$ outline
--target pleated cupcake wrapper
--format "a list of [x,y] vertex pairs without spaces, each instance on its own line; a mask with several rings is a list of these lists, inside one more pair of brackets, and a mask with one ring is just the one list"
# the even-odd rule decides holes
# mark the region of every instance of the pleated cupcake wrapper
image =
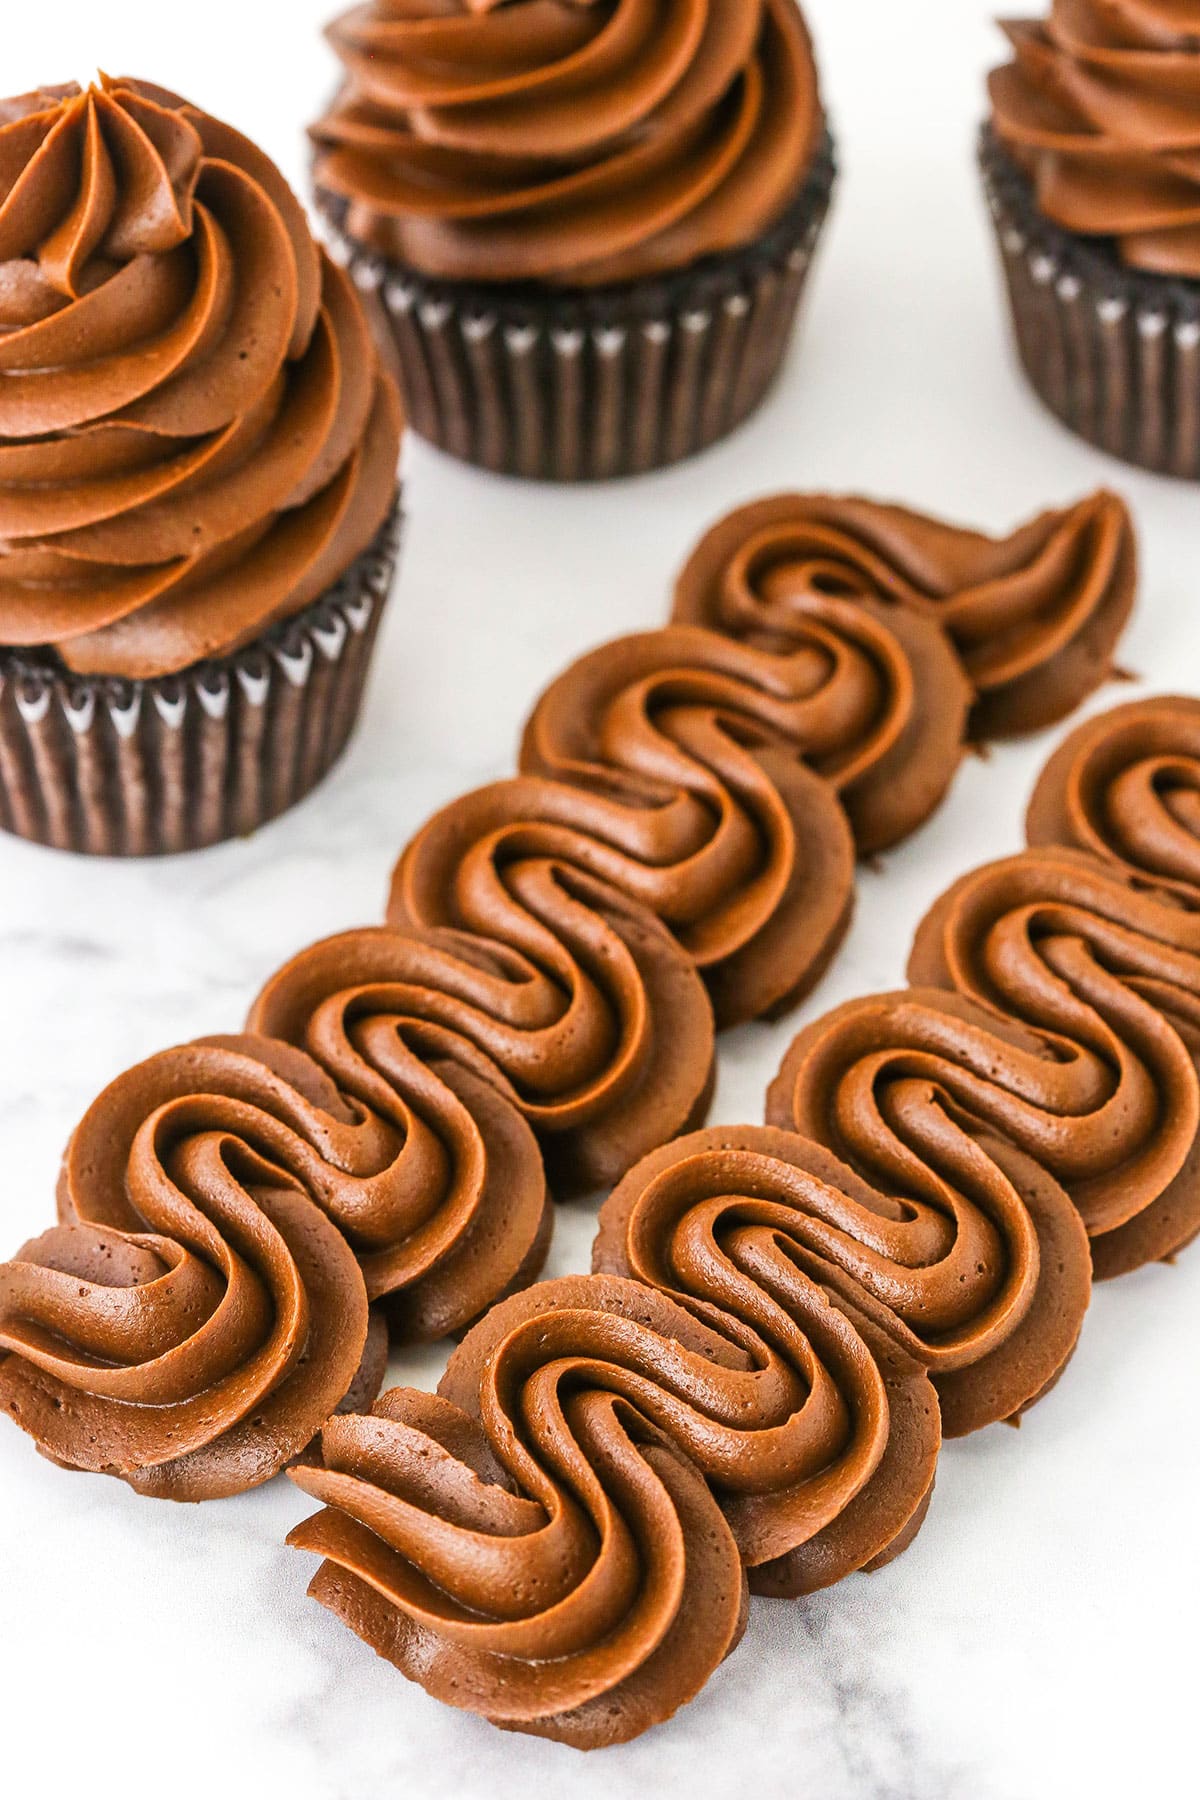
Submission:
[[755,410],[774,381],[793,330],[835,180],[832,144],[826,144],[802,193],[781,225],[752,249],[708,262],[667,280],[594,295],[507,298],[501,290],[427,282],[353,243],[341,229],[346,207],[321,195],[334,245],[362,291],[376,302],[395,342],[409,421],[419,434],[457,457],[496,472],[569,481],[603,479],[646,472],[682,460],[724,437]]
[[1115,456],[1151,470],[1193,480],[1200,479],[1200,287],[1127,270],[1114,258],[1054,227],[1037,216],[1029,184],[986,132],[980,156],[986,190],[1011,305],[1018,354],[1029,380],[1048,407],[1077,434]]
[[376,634],[393,575],[399,545],[400,511],[398,503],[372,547],[334,588],[293,620],[239,653],[166,678],[140,682],[82,678],[18,652],[0,653],[0,827],[55,848],[104,855],[152,855],[195,849],[248,833],[296,803],[326,774],[345,746],[357,717]]

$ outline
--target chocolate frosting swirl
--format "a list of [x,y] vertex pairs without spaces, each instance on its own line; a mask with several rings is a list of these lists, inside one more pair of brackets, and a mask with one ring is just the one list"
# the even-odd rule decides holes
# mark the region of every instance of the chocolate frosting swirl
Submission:
[[[584,658],[542,696],[524,733],[520,776],[466,796],[419,831],[395,870],[388,928],[351,932],[304,950],[266,984],[243,1035],[172,1051],[113,1083],[79,1129],[69,1155],[61,1228],[0,1269],[0,1393],[43,1448],[65,1464],[118,1472],[146,1491],[196,1496],[249,1486],[299,1454],[342,1394],[372,1392],[382,1330],[366,1321],[371,1302],[401,1340],[455,1333],[538,1275],[549,1237],[548,1193],[615,1184],[644,1155],[704,1117],[713,1078],[713,994],[722,1023],[782,1007],[815,980],[843,930],[852,897],[854,846],[890,842],[915,826],[940,796],[959,758],[970,688],[940,623],[913,607],[824,595],[776,645],[683,625],[619,640]],[[1200,1105],[1186,1040],[1200,951],[1177,899],[1145,897],[1093,859],[1061,849],[1056,871],[1100,870],[1112,919],[1094,896],[1033,894],[1037,906],[1078,908],[1095,964],[1108,972],[1115,920],[1124,962],[1099,995],[1090,973],[1061,1018],[1049,1003],[1011,1038],[1054,1086],[1053,1053],[1089,1005],[1078,1112],[1102,1109],[1105,1057],[1126,1083],[1116,1110],[1131,1140],[1153,1128],[1147,1093],[1163,1093],[1175,1135],[1157,1163],[1135,1143],[1096,1197],[1055,1161],[1037,1167],[1038,1131],[978,1150],[1008,1122],[1004,1103],[975,1117],[948,1076],[917,1101],[901,1081],[906,1125],[877,1168],[814,1113],[803,1152],[790,1150],[793,1260],[838,1293],[868,1336],[881,1305],[888,1350],[935,1376],[956,1430],[1016,1412],[1053,1378],[1075,1339],[1079,1229],[1063,1188],[1110,1246],[1137,1220],[1139,1255],[1184,1241],[1176,1139]],[[780,1592],[834,1563],[799,1539],[751,1557]],[[340,1281],[355,1291],[339,1361],[321,1334]],[[820,1185],[841,1191],[841,1247],[813,1233]],[[902,1540],[928,1486],[917,1484],[882,1539],[862,1551],[865,1564]],[[1145,1186],[1117,1218],[1111,1200],[1132,1169]],[[952,992],[935,999],[941,1014],[977,1026]],[[1001,1002],[964,986],[989,1028]],[[1140,1037],[1124,1063],[1120,1033],[1134,1012]],[[107,1255],[119,1272],[107,1286],[89,1272]],[[691,1306],[685,1280],[661,1279]]]
[[[586,1747],[632,1738],[691,1698],[739,1638],[746,1600],[742,1561],[753,1563],[770,1591],[799,1591],[801,1567],[811,1587],[887,1548],[920,1512],[931,1485],[939,1440],[936,1401],[923,1375],[868,1319],[764,1244],[769,1273],[753,1282],[741,1314],[606,1274],[542,1284],[494,1309],[453,1356],[436,1401],[401,1390],[385,1397],[369,1420],[335,1421],[324,1435],[324,1467],[297,1469],[294,1479],[328,1509],[292,1533],[289,1542],[327,1558],[309,1590],[433,1695],[502,1723]],[[854,1495],[876,1494],[869,1524],[858,1523]],[[799,1545],[814,1547],[796,1568],[779,1562]],[[672,1147],[654,1159],[656,1170],[674,1161]]]
[[545,1156],[559,1190],[612,1183],[645,1151],[703,1116],[712,1083],[713,1031],[710,1003],[692,961],[649,912],[580,872],[531,855],[506,871],[505,902],[489,913],[491,932],[362,930],[312,946],[274,975],[253,1008],[247,1034],[170,1051],[117,1080],[96,1103],[71,1141],[61,1197],[63,1225],[0,1268],[0,1402],[52,1457],[71,1466],[119,1474],[146,1493],[193,1500],[253,1486],[299,1455],[351,1386],[360,1407],[377,1392],[386,1352],[384,1317],[402,1342],[460,1332],[503,1295],[537,1277],[551,1233]]
[[863,855],[888,848],[912,833],[941,802],[960,761],[969,689],[945,636],[932,622],[905,617],[870,604],[854,607],[835,601],[814,608],[789,642],[735,649],[718,634],[679,628],[620,640],[581,659],[553,683],[539,701],[525,729],[520,757],[522,770],[597,785],[614,764],[623,777],[663,782],[675,766],[680,780],[687,783],[678,755],[664,763],[665,738],[697,758],[711,744],[710,756],[738,745],[766,766],[800,757],[835,790],[851,822],[857,848]]
[[603,1211],[594,1275],[541,1284],[493,1309],[453,1355],[436,1399],[401,1389],[384,1396],[368,1419],[334,1420],[324,1433],[322,1464],[296,1469],[293,1479],[326,1506],[288,1540],[325,1558],[309,1592],[434,1696],[505,1725],[589,1748],[634,1737],[690,1699],[739,1639],[745,1608],[744,1562],[759,1592],[799,1595],[892,1559],[919,1529],[931,1491],[940,1439],[937,1398],[888,1306],[875,1292],[886,1257],[856,1243],[854,1272],[840,1232],[868,1194],[837,1161],[788,1133],[746,1129],[698,1134],[656,1152],[633,1171]]
[[835,1262],[891,1307],[898,1341],[928,1369],[937,1389],[945,1434],[954,1437],[1019,1414],[1056,1380],[1074,1348],[1091,1293],[1087,1236],[1067,1194],[1025,1148],[1002,1136],[993,1113],[969,1110],[981,1068],[1016,1063],[1032,1044],[955,998],[916,991],[850,1002],[809,1027],[796,1038],[767,1097],[767,1118],[845,1160],[847,1168],[834,1184],[850,1197],[823,1234]]
[[1086,722],[1069,735],[1048,763],[1035,789],[1027,817],[1027,839],[1032,845],[1060,844],[1073,846],[1106,860],[1132,877],[1141,877],[1170,892],[1194,911],[1200,904],[1200,701],[1190,697],[1171,696],[1136,701]]
[[776,223],[800,190],[824,132],[812,46],[795,0],[369,0],[340,16],[328,33],[347,76],[335,105],[315,127],[317,189],[349,203],[347,226],[352,237],[432,277],[504,283],[526,280],[580,288],[658,276],[712,255],[753,243]]
[[975,693],[971,733],[982,739],[1035,731],[1066,716],[1111,673],[1112,653],[1131,612],[1137,581],[1137,543],[1128,510],[1116,495],[1100,491],[1071,507],[1042,514],[1004,538],[993,538],[898,507],[856,498],[788,493],[743,506],[716,525],[698,545],[678,581],[673,615],[681,622],[700,624],[776,653],[809,641],[828,619],[866,612],[900,634],[905,616],[938,621],[955,646]]
[[785,1420],[796,1383],[778,1356],[758,1371],[741,1348],[637,1283],[576,1276],[537,1287],[493,1310],[452,1356],[437,1397],[394,1390],[365,1418],[333,1421],[323,1435],[323,1466],[295,1470],[293,1479],[327,1509],[289,1534],[289,1544],[325,1557],[309,1591],[433,1696],[506,1727],[588,1748],[626,1741],[669,1716],[697,1692],[742,1635],[747,1588],[735,1539],[687,1446],[696,1441],[737,1463],[737,1444],[753,1433],[731,1416],[737,1396]]
[[[686,1127],[707,1108],[713,1073],[713,1025],[707,997],[689,958],[644,909],[569,868],[533,854],[507,868],[499,890],[486,883],[478,920],[470,930],[358,930],[305,950],[270,981],[251,1014],[251,1027],[304,1047],[351,1093],[411,1134],[446,1105],[431,1098],[435,1078],[460,1094],[464,1130],[488,1108],[517,1114],[537,1133],[558,1193],[610,1185],[648,1148]],[[513,1170],[495,1170],[495,1211],[481,1219],[482,1244],[468,1240],[448,1264],[440,1246],[437,1279],[448,1306],[466,1283],[476,1302],[441,1330],[465,1325],[524,1269],[538,1231],[545,1183],[539,1165],[518,1235]],[[449,1173],[456,1182],[475,1180],[479,1162],[449,1140]],[[482,1272],[501,1255],[512,1261],[501,1280]],[[411,1160],[422,1170],[428,1152],[416,1146]]]
[[206,1040],[163,1053],[115,1081],[91,1107],[70,1141],[60,1184],[59,1223],[0,1267],[0,1403],[49,1457],[71,1468],[118,1474],[143,1494],[195,1501],[238,1492],[264,1481],[301,1453],[332,1410],[369,1404],[385,1373],[386,1337],[369,1322],[367,1290],[351,1249],[331,1219],[342,1184],[353,1187],[388,1161],[387,1128],[343,1102],[316,1064],[285,1046],[249,1037]]
[[[561,1450],[566,1403],[613,1396],[705,1481],[759,1590],[798,1595],[898,1554],[922,1523],[940,1438],[1018,1416],[1057,1381],[1076,1344],[1095,1273],[1108,1276],[1178,1249],[1200,1230],[1196,1145],[1200,1118],[1200,914],[1189,879],[1194,707],[1165,700],[1125,708],[1076,732],[1048,767],[1030,816],[1065,839],[967,875],[935,905],[916,936],[908,990],[849,1003],[799,1034],[768,1097],[769,1128],[707,1131],[653,1152],[628,1175],[603,1210],[592,1277],[528,1290],[487,1315],[452,1362],[442,1394],[457,1416],[400,1393],[382,1409],[407,1435],[333,1425],[324,1467],[297,1476],[328,1508],[292,1540],[327,1557],[311,1591],[430,1692],[504,1723],[588,1744],[631,1735],[672,1711],[730,1646],[725,1584],[717,1631],[697,1625],[673,1686],[654,1657],[679,1618],[673,1610],[629,1650],[630,1588],[602,1623],[580,1604],[610,1546],[609,1508],[568,1577],[512,1609],[506,1560],[513,1536],[550,1530],[599,1469],[601,1492],[614,1460],[576,1433]],[[566,1649],[598,1684],[584,1691],[556,1686],[559,1640],[551,1634],[569,1590],[573,1633]],[[480,1479],[539,1504],[530,1514],[488,1513],[482,1549]],[[559,1707],[607,1697],[609,1726]],[[674,1546],[688,1537],[677,1512],[662,1537]],[[638,1677],[636,1713],[621,1686],[633,1667]],[[615,1666],[599,1654],[615,1635],[625,1653]],[[647,1552],[640,1567],[652,1586],[658,1565]]]
[[386,932],[362,930],[318,943],[289,962],[270,980],[252,1009],[248,1028],[305,1051],[362,1117],[374,1120],[387,1152],[360,1182],[344,1181],[329,1197],[331,1215],[357,1251],[371,1301],[384,1301],[393,1338],[403,1343],[431,1341],[466,1327],[501,1294],[535,1277],[543,1262],[551,1227],[545,1172],[535,1138],[495,1067],[449,1027],[458,979],[460,1010],[467,1015],[470,989],[481,999],[500,986],[480,955],[478,963]]
[[924,1163],[945,1174],[947,1120],[1012,1179],[1011,1156],[1068,1196],[1089,1234],[1095,1275],[1111,1277],[1156,1259],[1169,1260],[1200,1231],[1200,809],[1200,703],[1170,696],[1135,702],[1083,723],[1054,752],[1037,785],[1027,820],[1031,849],[963,876],[935,903],[917,933],[908,971],[910,991],[851,1003],[800,1034],[770,1095],[769,1115],[841,1153],[871,1179],[906,1180]]
[[1075,851],[1049,849],[1028,851],[963,879],[936,905],[918,932],[909,971],[911,981],[948,987],[1004,1017],[1017,1020],[1037,1034],[1022,1057],[1004,1059],[968,1101],[1062,1181],[1090,1231],[1096,1275],[1108,1276],[1175,1253],[1200,1229],[1200,1189],[1195,1170],[1200,1091],[1195,1058],[1200,1045],[1200,917]]
[[782,1009],[806,991],[822,972],[846,928],[853,901],[854,840],[839,789],[870,846],[905,835],[941,797],[960,759],[967,690],[956,661],[935,625],[916,620],[910,633],[863,612],[841,618],[814,623],[807,643],[778,657],[722,640],[714,633],[676,628],[620,639],[581,659],[539,701],[524,732],[520,778],[479,791],[446,808],[408,845],[393,880],[388,918],[407,927],[463,926],[482,932],[511,905],[512,871],[534,856],[585,876],[662,918],[706,978],[721,1025]]
[[[964,876],[936,903],[918,930],[909,967],[910,991],[850,1003],[799,1035],[771,1092],[767,1115],[827,1145],[877,1182],[928,1181],[928,1168],[945,1177],[953,1137],[971,1139],[1021,1193],[1042,1241],[1041,1269],[1064,1268],[1061,1196],[1066,1194],[1090,1236],[1094,1273],[1104,1278],[1174,1254],[1200,1230],[1197,1134],[1200,1123],[1200,916],[1090,855],[1058,846],[1027,851]],[[1008,1225],[1004,1266],[1015,1270],[1022,1258]],[[983,1257],[977,1273],[992,1282],[996,1260]],[[1048,1253],[1040,1213],[1053,1227],[1055,1249]],[[949,1165],[949,1177],[962,1190],[963,1178]]]
[[322,595],[370,545],[394,500],[401,419],[397,394],[380,367],[360,304],[347,277],[316,248],[300,205],[268,158],[240,134],[171,94],[142,82],[105,79],[85,92],[74,86],[23,96],[0,109],[0,645],[51,648],[78,673],[150,679],[238,649]]
[[801,1375],[801,1395],[788,1429],[755,1439],[733,1476],[710,1457],[697,1458],[720,1492],[756,1592],[795,1596],[831,1585],[858,1569],[881,1567],[908,1545],[925,1516],[941,1434],[936,1399],[922,1371],[928,1360],[916,1335],[898,1319],[902,1287],[920,1280],[888,1258],[879,1200],[837,1159],[790,1133],[746,1126],[697,1133],[655,1152],[634,1169],[603,1208],[592,1260],[596,1272],[628,1275],[667,1297],[750,1354],[757,1369],[766,1345]]
[[1053,0],[1047,19],[1004,21],[1014,61],[992,73],[989,84],[994,132],[1033,180],[1038,208],[1046,217],[1074,233],[1112,240],[1120,259],[1130,267],[1187,279],[1200,277],[1200,50],[1195,8],[1185,0]]

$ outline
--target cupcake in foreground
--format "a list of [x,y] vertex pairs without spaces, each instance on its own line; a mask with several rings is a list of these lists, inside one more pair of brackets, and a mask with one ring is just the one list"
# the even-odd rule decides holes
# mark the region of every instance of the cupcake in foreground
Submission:
[[452,454],[500,472],[567,480],[627,475],[674,462],[723,437],[761,402],[781,364],[832,188],[833,164],[809,35],[794,0],[665,0],[653,7],[588,0],[369,0],[342,15],[329,29],[346,77],[332,108],[314,128],[316,194],[360,284],[380,292],[395,338],[413,427]]
[[1045,21],[1005,21],[1013,59],[990,76],[991,118],[983,137],[983,168],[1012,305],[1018,351],[1030,380],[1047,405],[1076,433],[1127,461],[1187,479],[1200,479],[1200,12],[1173,0],[1055,0]]
[[0,103],[0,735],[0,825],[59,848],[121,855],[184,850],[250,831],[300,798],[330,768],[353,727],[396,549],[400,400],[380,365],[353,285],[316,246],[299,204],[272,163],[244,137],[175,96],[140,81],[103,79],[85,92],[72,84]]

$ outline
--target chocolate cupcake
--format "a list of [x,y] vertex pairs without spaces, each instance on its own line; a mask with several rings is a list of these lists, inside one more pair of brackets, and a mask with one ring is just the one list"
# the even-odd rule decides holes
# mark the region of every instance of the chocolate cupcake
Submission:
[[1170,0],[1054,0],[1046,21],[1005,21],[1014,59],[990,77],[991,119],[982,136],[982,165],[1013,311],[1018,353],[1032,384],[1050,408],[1077,434],[1131,463],[1192,480],[1200,478],[1200,35],[1196,10]]
[[588,0],[370,0],[339,17],[328,34],[346,70],[342,91],[314,130],[316,194],[359,284],[380,296],[396,342],[409,416],[418,432],[456,456],[503,473],[567,480],[623,476],[671,463],[714,443],[750,414],[767,393],[784,354],[832,188],[833,162],[809,35],[794,0],[670,0],[613,7]]
[[0,755],[0,826],[56,847],[117,855],[185,850],[250,831],[303,796],[334,762],[352,729],[396,552],[400,405],[379,364],[353,284],[315,245],[300,205],[268,158],[244,137],[173,95],[139,81],[102,79],[98,86],[47,89],[0,104]]

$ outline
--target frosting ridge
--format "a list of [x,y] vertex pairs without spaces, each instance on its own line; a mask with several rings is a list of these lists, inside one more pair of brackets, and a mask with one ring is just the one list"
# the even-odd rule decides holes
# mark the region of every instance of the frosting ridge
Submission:
[[1004,736],[1040,729],[1066,716],[1111,670],[1112,654],[1132,609],[1137,577],[1137,547],[1129,511],[1117,496],[1100,490],[1071,507],[1045,512],[1004,538],[994,538],[899,507],[850,496],[782,494],[743,506],[713,527],[693,552],[677,583],[674,616],[777,652],[806,639],[830,609],[883,616],[897,632],[904,614],[938,622],[953,644],[976,694],[970,724],[976,737]]
[[751,244],[779,220],[801,188],[825,130],[811,43],[795,0],[510,0],[506,3],[370,0],[345,12],[328,30],[346,81],[333,106],[314,128],[317,189],[349,203],[348,228],[354,238],[435,278],[590,287],[660,275],[722,251]]
[[266,156],[238,132],[150,84],[105,78],[86,91],[72,87],[10,101],[0,119],[0,579],[0,642],[11,647],[50,647],[76,673],[150,679],[238,649],[319,597],[370,546],[394,499],[401,422],[398,397],[379,365],[361,306],[347,277],[316,247],[299,204]]
[[370,1417],[333,1422],[324,1436],[322,1465],[294,1471],[294,1480],[327,1509],[292,1532],[288,1543],[325,1558],[309,1590],[377,1650],[441,1699],[506,1727],[588,1748],[629,1740],[691,1699],[742,1635],[747,1587],[735,1539],[711,1491],[671,1428],[674,1417],[690,1417],[699,1433],[723,1434],[707,1417],[703,1389],[712,1375],[749,1388],[755,1384],[736,1348],[636,1283],[576,1277],[544,1284],[497,1307],[454,1353],[436,1398],[407,1389],[386,1394]]
[[908,970],[910,990],[851,1003],[801,1032],[770,1095],[769,1117],[825,1144],[873,1180],[913,1167],[913,1132],[946,1134],[948,1119],[1002,1168],[1015,1152],[1033,1175],[1068,1198],[1088,1233],[1095,1274],[1106,1278],[1176,1254],[1200,1232],[1200,1189],[1195,1172],[1200,1116],[1200,888],[1196,884],[1196,702],[1166,696],[1120,707],[1077,728],[1049,761],[1035,792],[1028,818],[1030,849],[962,876],[933,906],[917,931]]
[[1014,57],[990,76],[992,123],[997,136],[1033,180],[1037,206],[1045,216],[1071,232],[1112,240],[1120,259],[1129,267],[1192,280],[1200,275],[1200,48],[1192,9],[1171,0],[1053,0],[1045,20],[1015,19],[1002,23]]
[[[482,927],[504,900],[509,861],[541,853],[583,871],[661,918],[707,979],[721,1025],[783,1009],[821,975],[848,922],[853,899],[855,840],[838,788],[859,804],[855,819],[870,829],[872,793],[889,791],[889,840],[905,835],[941,797],[960,758],[967,689],[951,651],[934,626],[917,625],[919,660],[886,621],[857,616],[814,626],[809,644],[779,657],[724,641],[714,633],[673,627],[616,640],[573,664],[540,698],[523,733],[520,776],[455,801],[416,835],[396,866],[388,918],[401,925]],[[905,773],[918,763],[914,805],[905,811]]]
[[0,1267],[0,1403],[49,1457],[68,1466],[119,1475],[142,1493],[185,1501],[219,1497],[259,1484],[303,1452],[325,1419],[342,1404],[367,1405],[384,1377],[387,1340],[369,1318],[367,1293],[351,1248],[329,1218],[328,1190],[387,1160],[387,1132],[344,1105],[315,1063],[248,1036],[200,1042],[163,1053],[116,1080],[87,1112],[68,1148],[59,1189],[59,1223]]

